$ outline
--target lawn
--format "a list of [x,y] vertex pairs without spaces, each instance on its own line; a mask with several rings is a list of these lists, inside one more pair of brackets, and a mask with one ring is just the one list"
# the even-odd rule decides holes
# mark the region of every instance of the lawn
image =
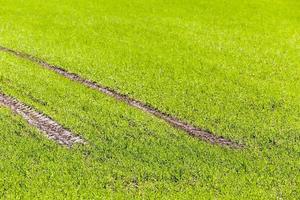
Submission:
[[300,182],[300,61],[299,43],[300,19],[300,5],[298,1],[280,1],[256,0],[248,2],[240,0],[228,1],[157,0],[133,1],[85,1],[81,0],[57,1],[0,1],[0,45],[29,53],[140,100],[183,120],[246,145],[243,150],[234,150],[211,145],[191,137],[156,118],[81,85],[70,81],[38,66],[0,51],[0,90],[42,111],[87,140],[89,144],[68,149],[48,140],[23,120],[13,115],[5,108],[0,108],[0,158],[0,197],[7,198],[25,197],[30,198],[95,198],[106,197],[115,198],[204,199],[210,198],[229,199],[298,199]]

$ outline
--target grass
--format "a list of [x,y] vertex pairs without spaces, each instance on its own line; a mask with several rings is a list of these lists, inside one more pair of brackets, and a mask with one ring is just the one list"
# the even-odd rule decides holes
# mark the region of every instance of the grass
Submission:
[[114,198],[142,197],[171,199],[206,198],[282,198],[286,199],[299,198],[299,158],[300,104],[299,31],[299,3],[295,1],[201,1],[88,1],[44,2],[43,1],[0,1],[0,44],[30,53],[72,71],[116,89],[153,105],[158,108],[216,133],[248,144],[244,151],[234,151],[209,145],[191,138],[160,121],[103,95],[74,83],[25,61],[0,53],[0,89],[39,109],[81,135],[90,142],[89,146],[67,150],[39,136],[36,130],[30,129],[21,119],[11,116],[7,110],[1,110],[1,137],[8,138],[1,140],[1,155],[13,159],[4,161],[0,176],[11,179],[0,184],[0,195],[10,197],[54,195],[58,197],[97,197],[110,195]]

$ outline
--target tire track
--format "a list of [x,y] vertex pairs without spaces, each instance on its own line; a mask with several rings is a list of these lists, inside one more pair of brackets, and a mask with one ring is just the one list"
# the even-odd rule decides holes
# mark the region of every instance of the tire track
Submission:
[[131,106],[141,110],[165,121],[169,124],[174,127],[182,130],[192,136],[200,139],[211,144],[237,149],[243,148],[245,146],[234,141],[216,135],[210,132],[204,130],[191,124],[189,124],[175,117],[161,111],[148,104],[132,98],[117,91],[111,88],[102,85],[98,83],[84,78],[77,74],[69,72],[61,67],[50,64],[34,56],[21,52],[17,51],[1,46],[0,47],[0,51],[8,53],[17,57],[25,59],[37,64],[46,69],[50,70],[71,80],[77,82],[107,95],[113,97],[118,100],[126,103]]
[[50,139],[55,141],[61,145],[62,145],[66,146],[70,148],[74,143],[78,143],[85,144],[85,141],[78,136],[76,136],[71,132],[63,127],[55,121],[49,117],[37,111],[33,108],[29,106],[22,103],[14,98],[8,96],[0,92],[0,106],[2,105],[9,108],[11,111],[19,115],[23,118],[31,125],[37,128],[42,132]]

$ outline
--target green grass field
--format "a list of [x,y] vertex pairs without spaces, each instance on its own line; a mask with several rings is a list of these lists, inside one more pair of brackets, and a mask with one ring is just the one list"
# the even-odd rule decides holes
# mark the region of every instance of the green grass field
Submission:
[[150,115],[46,70],[37,65],[0,51],[0,90],[42,111],[87,140],[88,144],[67,149],[41,135],[37,129],[31,127],[20,117],[13,114],[6,108],[0,106],[0,198],[7,199],[159,199],[300,199],[300,11],[300,2],[296,0],[255,0],[251,1],[235,0],[230,1],[220,0],[109,0],[21,1],[0,0],[0,45],[33,55],[147,103],[165,112],[217,134],[245,144],[245,149],[237,150],[211,145],[192,137],[181,131]]

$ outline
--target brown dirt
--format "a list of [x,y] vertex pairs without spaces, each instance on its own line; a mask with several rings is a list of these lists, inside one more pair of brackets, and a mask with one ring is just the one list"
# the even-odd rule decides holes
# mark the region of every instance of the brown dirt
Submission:
[[113,97],[118,100],[126,103],[131,106],[139,109],[152,115],[162,119],[172,126],[184,131],[190,135],[200,139],[211,144],[219,145],[225,147],[239,149],[245,146],[229,139],[223,138],[222,136],[218,136],[210,132],[204,130],[196,126],[187,123],[175,117],[161,111],[148,104],[132,98],[117,91],[111,88],[102,85],[93,81],[84,78],[77,74],[73,73],[67,71],[61,67],[50,64],[34,56],[30,55],[26,53],[19,52],[5,47],[0,47],[0,51],[6,52],[18,57],[28,60],[37,64],[47,69],[55,72],[71,80],[82,84],[88,87],[98,91],[107,95]]
[[19,115],[25,119],[29,124],[37,128],[47,136],[48,138],[53,140],[60,144],[65,146],[70,147],[75,143],[78,143],[85,144],[84,140],[82,139],[78,136],[76,136],[71,132],[65,128],[60,125],[55,121],[49,117],[37,111],[33,108],[29,106],[24,104],[19,101],[0,92],[0,105],[7,107],[15,113]]

